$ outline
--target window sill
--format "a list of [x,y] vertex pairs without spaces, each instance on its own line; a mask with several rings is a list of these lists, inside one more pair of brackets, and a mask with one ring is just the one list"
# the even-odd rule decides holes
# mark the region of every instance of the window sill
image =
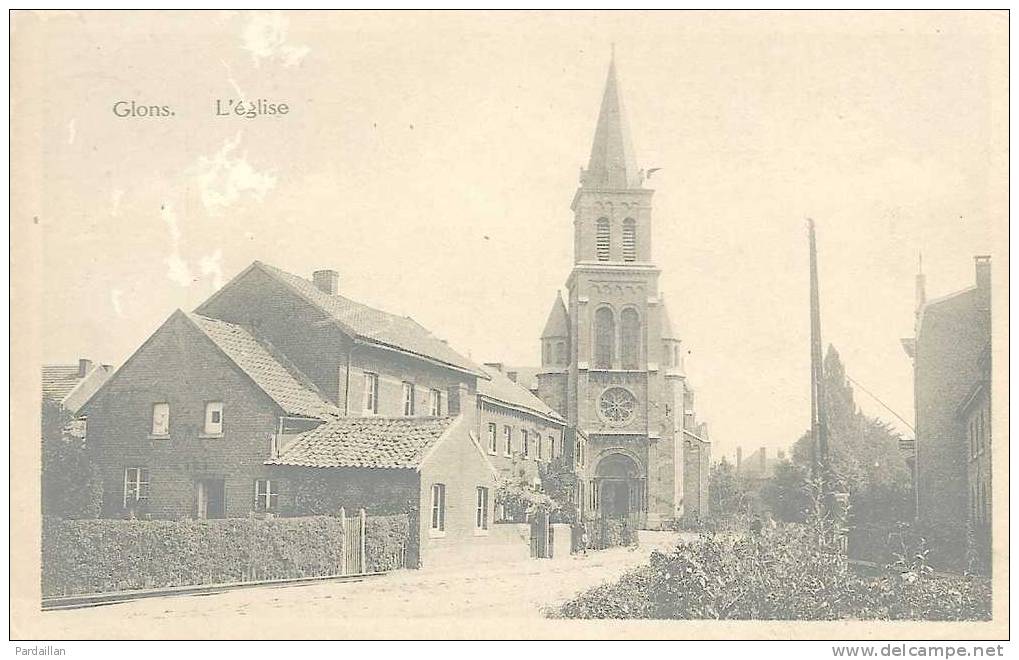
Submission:
[[224,437],[223,431],[218,433],[200,433],[197,438],[204,439],[219,439]]
[[171,436],[168,434],[158,434],[160,435],[150,433],[147,437],[150,440],[169,440]]
[[447,535],[444,530],[440,530],[430,529],[428,534],[429,538],[443,538]]

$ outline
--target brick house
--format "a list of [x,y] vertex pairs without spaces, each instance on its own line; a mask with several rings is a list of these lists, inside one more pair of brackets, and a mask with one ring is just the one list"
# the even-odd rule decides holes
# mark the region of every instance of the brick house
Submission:
[[[408,512],[419,527],[415,546],[426,565],[468,561],[474,556],[528,557],[527,525],[495,525],[497,478],[511,463],[535,469],[563,440],[563,420],[526,390],[496,372],[491,376],[408,317],[389,314],[339,296],[334,271],[317,271],[311,281],[256,261],[190,314],[176,310],[81,409],[87,420],[89,449],[102,472],[104,485],[103,515],[166,518],[325,514],[364,508],[373,516]],[[491,421],[513,428],[512,456],[491,456],[481,445],[482,431]]]
[[539,478],[539,469],[564,455],[565,420],[555,411],[520,384],[510,379],[502,370],[502,364],[488,363],[482,368],[490,379],[478,381],[478,434],[483,440],[483,446],[490,460],[501,475],[522,475],[531,481]]
[[903,346],[914,363],[914,392],[916,412],[915,473],[914,482],[918,518],[945,530],[955,546],[964,547],[966,530],[972,532],[979,548],[986,552],[990,548],[991,480],[991,412],[990,257],[979,256],[975,258],[975,285],[937,299],[927,300],[923,273],[917,276],[916,336],[903,340]]

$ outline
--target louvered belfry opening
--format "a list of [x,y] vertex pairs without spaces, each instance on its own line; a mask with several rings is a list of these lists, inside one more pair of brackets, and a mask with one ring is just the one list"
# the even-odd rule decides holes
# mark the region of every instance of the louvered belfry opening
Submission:
[[632,262],[636,261],[636,232],[635,221],[631,218],[624,219],[622,238],[623,256],[623,260],[627,262]]
[[597,223],[596,238],[596,255],[598,261],[610,261],[610,244],[611,238],[609,220],[603,217],[598,219]]

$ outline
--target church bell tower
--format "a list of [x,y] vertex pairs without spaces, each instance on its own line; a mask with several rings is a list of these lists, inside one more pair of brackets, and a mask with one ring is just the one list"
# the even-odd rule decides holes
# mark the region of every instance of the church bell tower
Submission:
[[[685,381],[680,362],[679,343],[669,323],[658,287],[660,270],[652,263],[652,190],[645,187],[645,171],[638,169],[623,105],[614,55],[608,72],[587,167],[581,170],[580,182],[571,206],[574,216],[574,266],[566,284],[568,295],[565,310],[554,304],[543,341],[561,341],[550,334],[569,334],[561,342],[568,350],[568,364],[543,363],[538,390],[587,441],[584,498],[585,517],[627,517],[640,526],[655,527],[681,514],[683,469],[682,455],[683,397]],[[569,332],[552,331],[565,325]]]

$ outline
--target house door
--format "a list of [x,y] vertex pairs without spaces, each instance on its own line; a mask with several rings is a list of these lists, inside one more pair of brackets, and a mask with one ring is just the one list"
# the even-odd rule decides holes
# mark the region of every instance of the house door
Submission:
[[225,518],[225,490],[224,479],[203,479],[196,482],[196,517],[200,519],[219,518]]

